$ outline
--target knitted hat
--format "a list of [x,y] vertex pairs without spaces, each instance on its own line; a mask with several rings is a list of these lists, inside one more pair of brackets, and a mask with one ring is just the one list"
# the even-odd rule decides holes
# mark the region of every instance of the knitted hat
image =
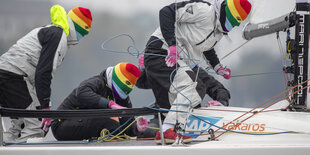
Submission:
[[239,26],[242,21],[246,19],[251,10],[251,5],[248,0],[225,0],[226,7],[225,8],[226,16],[232,27],[237,26]]
[[132,91],[133,87],[140,76],[141,72],[136,66],[130,63],[119,63],[113,68],[112,79],[112,88],[114,97],[119,99],[123,99],[127,98],[128,94]]
[[81,7],[77,7],[69,11],[68,16],[71,18],[73,23],[74,23],[75,29],[77,31],[78,35],[84,36],[88,34],[90,27],[91,29],[92,20],[92,16],[90,10],[86,8]]

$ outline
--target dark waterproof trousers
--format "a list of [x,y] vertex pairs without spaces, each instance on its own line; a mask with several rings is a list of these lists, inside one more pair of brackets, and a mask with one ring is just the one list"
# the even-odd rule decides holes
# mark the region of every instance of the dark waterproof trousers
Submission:
[[[77,118],[75,119],[57,119],[53,120],[51,126],[52,132],[54,136],[57,140],[63,140],[61,141],[70,140],[82,140],[89,139],[100,136],[100,132],[105,128],[112,132],[125,122],[129,119],[128,118],[120,119],[120,122],[114,120],[110,118]],[[135,124],[129,128],[125,133],[130,136],[139,134],[138,133],[136,129],[136,125]],[[120,128],[114,135],[118,133],[124,128]]]
[[13,73],[8,71],[2,70],[0,70],[0,105],[3,107],[14,108],[21,109],[25,109],[32,103],[32,99],[28,89],[27,86],[25,79],[24,81],[24,76]]
[[[175,67],[167,67],[165,63],[165,57],[168,51],[162,48],[163,42],[156,37],[152,36],[149,40],[147,44],[146,53],[147,53],[144,58],[144,63],[146,67],[145,73],[140,77],[136,85],[139,87],[140,86],[145,89],[146,88],[152,88],[154,94],[156,99],[156,104],[162,108],[167,108],[169,110],[170,106],[168,94],[171,84],[171,80],[173,80],[175,74],[171,74],[175,69]],[[196,67],[192,69],[194,72],[194,77],[198,71],[198,81],[202,81],[205,88],[206,94],[210,96],[212,99],[217,100],[226,106],[230,105],[229,104],[230,94],[228,90],[218,81],[212,76],[208,74],[205,70],[201,68]]]

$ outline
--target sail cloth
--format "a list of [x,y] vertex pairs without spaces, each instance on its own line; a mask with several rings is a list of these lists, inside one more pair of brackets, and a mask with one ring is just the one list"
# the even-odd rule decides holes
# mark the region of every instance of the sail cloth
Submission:
[[250,0],[250,1],[252,4],[252,9],[249,18],[249,22],[253,24],[255,24],[263,22],[280,17],[289,13],[293,11],[296,5],[296,0]]

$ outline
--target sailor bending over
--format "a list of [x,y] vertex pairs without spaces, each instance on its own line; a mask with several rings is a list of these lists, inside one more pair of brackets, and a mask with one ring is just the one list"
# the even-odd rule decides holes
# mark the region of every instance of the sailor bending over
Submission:
[[[80,39],[84,36],[88,34],[92,24],[92,16],[90,10],[80,7],[74,8],[67,14],[64,8],[58,5],[56,5],[51,8],[51,25],[44,26],[36,28],[20,39],[5,53],[0,58],[0,105],[4,107],[21,109],[36,110],[50,110],[51,82],[57,67],[61,64],[65,56],[69,46],[78,44]],[[51,119],[45,117],[42,121],[37,118],[11,118],[12,127],[8,131],[4,133],[4,141],[14,141],[21,142],[33,137],[44,137],[48,130]]]
[[[231,73],[230,69],[221,64],[215,52],[214,47],[220,39],[230,31],[234,26],[238,26],[248,15],[251,9],[251,4],[246,0],[214,0],[213,4],[200,0],[193,0],[170,4],[161,9],[159,13],[159,18],[160,26],[151,36],[147,44],[144,59],[146,77],[151,87],[156,99],[156,103],[162,108],[170,108],[170,110],[175,110],[189,112],[194,107],[200,104],[206,92],[205,84],[200,78],[196,72],[200,72],[197,63],[204,60],[220,75],[226,79],[230,79]],[[175,142],[176,138],[182,138],[184,143],[191,142],[191,137],[181,135],[181,132],[177,133],[175,129],[184,129],[188,113],[183,113],[169,112],[166,117],[163,125],[164,137],[165,143],[171,143]],[[156,143],[161,143],[160,133],[158,132],[155,138]],[[212,104],[218,105],[225,104],[215,100]],[[159,55],[166,55],[166,57],[158,56]]]
[[[139,69],[134,65],[130,63],[120,63],[115,66],[106,68],[103,72],[84,81],[76,88],[72,92],[68,97],[66,97],[57,110],[68,110],[91,109],[115,109],[132,108],[132,104],[128,95],[132,90],[141,73]],[[65,119],[56,119],[52,121],[52,126],[51,126],[54,137],[58,140],[79,140],[90,139],[94,137],[99,137],[102,130],[107,129],[112,132],[129,119],[128,117],[116,118],[87,118]],[[143,132],[146,128],[148,124],[146,119],[143,118],[136,121],[138,122],[125,131],[128,136],[135,136]]]

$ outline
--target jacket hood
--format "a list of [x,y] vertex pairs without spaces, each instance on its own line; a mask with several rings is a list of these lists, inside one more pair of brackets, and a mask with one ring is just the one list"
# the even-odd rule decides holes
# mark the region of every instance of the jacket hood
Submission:
[[221,13],[222,2],[223,4],[224,2],[224,0],[214,0],[213,4],[216,15],[217,20],[216,21],[216,26],[219,31],[223,33],[228,33],[226,32],[225,32],[220,21]]
[[217,19],[216,22],[216,26],[219,31],[226,34],[228,32],[224,31],[224,30],[221,24],[219,19]]
[[220,18],[221,6],[224,1],[225,0],[214,0],[213,4],[216,14],[217,18],[219,19]]
[[102,80],[106,81],[107,80],[106,73],[106,69],[104,69],[100,74],[100,78],[101,76]]
[[62,27],[62,28],[66,34],[67,37],[69,34],[69,26],[67,18],[67,14],[65,10],[62,6],[58,5],[53,5],[55,6],[51,7],[50,12],[51,20],[52,24],[58,26]]

